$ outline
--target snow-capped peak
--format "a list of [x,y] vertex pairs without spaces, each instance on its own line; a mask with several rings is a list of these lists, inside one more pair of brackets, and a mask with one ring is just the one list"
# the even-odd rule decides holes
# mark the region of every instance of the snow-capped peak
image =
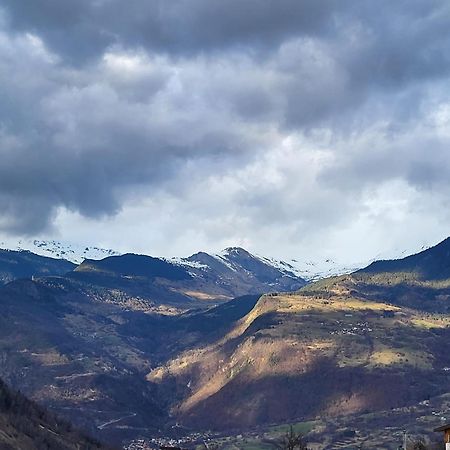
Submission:
[[28,251],[43,256],[51,257],[57,259],[64,259],[79,265],[86,259],[90,259],[99,260],[107,257],[120,255],[120,253],[111,249],[106,249],[95,246],[85,246],[52,240],[24,239],[14,240],[6,240],[0,241],[0,248],[19,251]]

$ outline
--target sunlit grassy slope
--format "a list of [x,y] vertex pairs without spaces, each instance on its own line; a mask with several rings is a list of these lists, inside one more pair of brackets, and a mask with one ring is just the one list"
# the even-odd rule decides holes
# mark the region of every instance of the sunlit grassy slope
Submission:
[[366,285],[351,276],[346,276],[319,282],[294,294],[265,295],[261,298],[251,312],[238,322],[227,335],[211,344],[193,348],[150,372],[148,379],[163,385],[169,379],[184,387],[184,398],[174,406],[173,412],[189,424],[206,424],[213,427],[252,425],[258,423],[336,415],[400,405],[446,390],[444,366],[450,366],[450,359],[446,354],[445,347],[449,334],[450,318],[449,314],[411,308],[382,299],[382,295],[370,297],[365,291]]

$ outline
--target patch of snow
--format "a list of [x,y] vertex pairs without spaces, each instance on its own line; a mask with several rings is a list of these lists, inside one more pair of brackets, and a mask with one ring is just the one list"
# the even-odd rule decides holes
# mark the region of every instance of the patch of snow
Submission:
[[300,277],[308,281],[315,281],[322,278],[350,273],[364,266],[359,264],[351,265],[347,265],[338,263],[330,259],[315,261],[305,260],[307,261],[301,261],[294,259],[287,261],[283,261],[265,257],[257,256],[262,262],[275,268],[280,271],[286,276],[291,276]]
[[10,240],[4,240],[0,242],[0,248],[18,251],[29,251],[36,254],[57,259],[64,259],[79,265],[86,259],[99,260],[111,256],[117,256],[121,253],[111,249],[106,249],[95,246],[85,246],[53,240],[28,239]]
[[262,257],[258,256],[258,258],[267,264],[269,264],[278,269],[285,272],[292,272],[294,275],[299,276],[310,282],[329,277],[343,275],[351,273],[366,267],[375,261],[382,260],[400,259],[410,255],[430,248],[429,244],[423,244],[415,251],[400,249],[395,249],[388,252],[379,253],[373,258],[367,260],[349,264],[336,261],[332,259],[315,260],[308,260],[302,261],[298,259],[294,259],[287,261],[281,261],[271,258]]
[[227,259],[227,255],[229,255],[229,253],[226,253],[226,251],[223,252],[218,254],[212,254],[210,255],[223,264],[231,270],[235,272],[237,271],[236,267]]
[[206,265],[196,261],[191,261],[185,258],[175,257],[171,257],[173,258],[160,258],[162,259],[169,263],[188,268],[193,268],[197,269],[206,270],[210,267]]

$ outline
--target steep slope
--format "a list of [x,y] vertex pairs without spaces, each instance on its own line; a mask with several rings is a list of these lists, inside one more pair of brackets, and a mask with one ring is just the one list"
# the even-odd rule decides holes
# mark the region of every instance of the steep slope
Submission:
[[30,278],[34,276],[45,276],[62,275],[72,270],[76,265],[64,260],[40,256],[27,251],[13,251],[0,249],[0,283],[6,283],[19,278]]
[[184,386],[184,396],[180,402],[174,402],[172,411],[183,424],[220,429],[253,426],[266,423],[313,419],[317,416],[329,416],[401,406],[446,392],[448,376],[445,368],[450,366],[450,359],[444,348],[450,337],[450,316],[426,313],[416,310],[368,300],[344,290],[327,296],[299,294],[262,297],[251,312],[223,337],[214,342],[189,349],[148,374],[148,379],[155,383],[175,382],[180,389]]
[[169,387],[161,390],[159,386],[146,380],[146,376],[153,368],[192,345],[212,341],[228,331],[232,323],[247,314],[256,303],[258,296],[236,299],[211,310],[174,316],[149,313],[145,305],[134,304],[131,299],[107,297],[80,288],[77,282],[61,278],[46,278],[33,280],[19,280],[0,289],[0,376],[13,386],[20,389],[32,398],[91,434],[110,440],[120,440],[145,432],[150,435],[159,429],[170,428],[173,423],[168,414],[167,406],[178,393]]
[[382,299],[399,305],[403,305],[429,311],[446,313],[450,312],[450,249],[450,239],[447,239],[437,245],[421,252],[398,260],[376,261],[367,267],[356,272],[349,276],[342,277],[330,282],[324,281],[323,287],[329,289],[330,285],[337,282],[348,287],[357,286],[358,291],[368,299]]
[[155,387],[145,381],[145,376],[152,364],[152,352],[159,348],[157,337],[161,326],[159,316],[150,316],[137,308],[125,307],[123,303],[110,301],[75,288],[68,280],[58,279],[22,280],[11,283],[0,290],[0,305],[2,312],[0,319],[0,375],[7,383],[93,435],[115,439],[115,427],[108,424],[117,422],[117,427],[145,428],[156,429],[167,419],[164,409],[164,401],[159,399]]
[[223,336],[212,342],[193,346],[149,373],[148,380],[163,385],[169,381],[184,389],[182,398],[172,404],[172,411],[182,423],[193,426],[208,426],[218,429],[251,426],[258,424],[381,410],[416,403],[429,397],[447,393],[450,357],[445,349],[450,337],[450,292],[447,282],[447,269],[450,256],[446,249],[448,240],[436,247],[399,261],[377,264],[354,274],[323,280],[307,286],[294,294],[269,294],[262,297],[252,311]]
[[198,279],[202,279],[205,284],[213,285],[227,298],[232,298],[242,295],[282,291],[294,291],[306,284],[306,281],[297,274],[292,266],[284,265],[269,259],[256,256],[239,247],[233,247],[223,250],[220,254],[212,255],[201,252],[184,259],[177,259],[178,263],[189,267],[189,271]]
[[19,393],[11,391],[0,379],[0,449],[5,450],[52,450],[77,450],[81,448],[86,450],[101,449],[106,447],[74,430],[70,425],[57,419],[51,414],[27,399]]

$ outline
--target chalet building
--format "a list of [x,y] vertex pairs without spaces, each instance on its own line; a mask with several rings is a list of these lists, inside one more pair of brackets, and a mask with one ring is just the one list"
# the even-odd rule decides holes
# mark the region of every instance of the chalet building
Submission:
[[445,425],[444,425],[435,429],[434,431],[437,432],[443,432],[444,434],[444,441],[446,446],[446,450],[450,450],[450,423]]

